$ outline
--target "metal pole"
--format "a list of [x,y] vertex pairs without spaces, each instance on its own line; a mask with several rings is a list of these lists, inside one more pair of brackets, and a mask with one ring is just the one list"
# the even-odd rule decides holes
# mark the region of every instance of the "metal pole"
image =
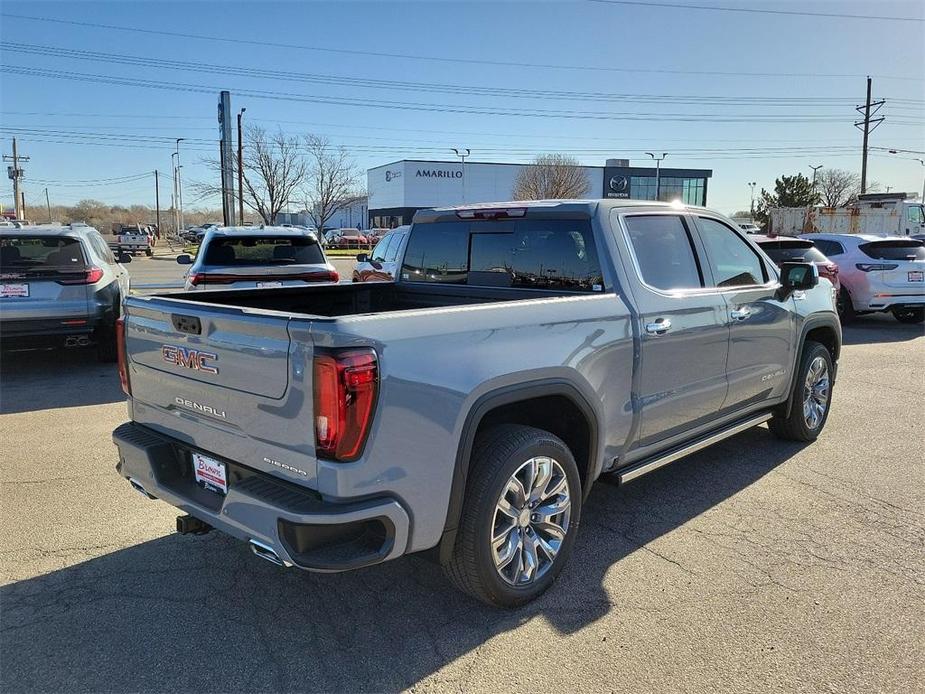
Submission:
[[662,153],[661,157],[656,157],[655,153],[647,152],[645,153],[652,158],[656,163],[656,187],[655,200],[658,202],[660,194],[660,162],[667,157],[668,153]]
[[[923,179],[923,183],[922,196],[919,201],[925,204],[925,179]],[[922,166],[925,167],[925,159],[917,159]]]
[[754,193],[756,182],[749,182],[748,184],[750,188],[751,192],[750,215],[753,219],[754,215],[754,203],[755,197]]
[[46,204],[48,216],[48,222],[50,223],[52,222],[52,218],[49,197],[48,189],[49,188],[45,187]]
[[817,171],[823,167],[823,165],[816,165],[818,166],[808,165],[813,170],[812,189],[814,197],[816,193],[817,177]]
[[161,227],[160,213],[159,196],[159,175],[158,170],[154,170],[155,180],[156,206],[156,222],[158,230],[158,235],[162,234],[163,231]]
[[461,158],[462,166],[462,201],[465,205],[466,199],[466,187],[465,164],[465,159],[471,154],[470,149],[466,148],[463,154],[459,149],[453,148],[453,151]]
[[862,162],[860,192],[866,194],[867,176],[868,145],[869,135],[870,116],[871,100],[871,94],[872,80],[868,75],[867,80],[866,98],[864,114],[862,154]]
[[179,221],[180,227],[183,227],[184,223],[182,193],[182,182],[180,168],[181,170],[179,147],[179,143],[186,138],[176,138],[176,145],[177,167],[177,182],[179,211]]
[[21,199],[19,181],[19,169],[17,145],[17,141],[15,136],[12,141],[12,146],[14,197],[14,207],[16,215],[16,219],[23,219],[21,207]]
[[237,115],[237,185],[238,189],[237,193],[238,201],[238,222],[242,227],[244,223],[243,194],[243,149],[242,126],[242,117],[246,109],[242,108]]
[[172,195],[172,205],[174,216],[175,229],[178,234],[181,231],[180,227],[179,210],[177,202],[177,177],[178,171],[176,165],[173,161],[175,154],[172,154],[172,161],[173,173],[172,182],[173,186]]

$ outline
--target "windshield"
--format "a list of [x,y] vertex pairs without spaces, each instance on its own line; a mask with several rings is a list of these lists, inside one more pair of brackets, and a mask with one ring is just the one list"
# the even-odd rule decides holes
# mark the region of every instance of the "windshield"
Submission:
[[87,266],[78,238],[55,236],[25,236],[4,236],[0,241],[0,270],[7,271],[39,269],[70,270],[82,270]]
[[276,237],[241,235],[243,236],[213,238],[206,249],[205,264],[210,265],[241,266],[253,266],[323,264],[325,260],[320,247],[312,236],[298,236]]
[[875,241],[859,245],[859,249],[868,256],[875,259],[921,261],[925,260],[925,245],[919,240],[904,240]]

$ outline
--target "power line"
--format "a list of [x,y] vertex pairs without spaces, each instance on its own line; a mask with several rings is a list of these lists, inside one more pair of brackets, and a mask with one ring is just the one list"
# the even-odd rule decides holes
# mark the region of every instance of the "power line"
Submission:
[[[409,111],[524,117],[602,120],[704,122],[735,123],[827,123],[847,122],[842,116],[822,114],[739,114],[735,115],[715,114],[578,111],[569,109],[553,110],[535,108],[518,110],[501,107],[483,107],[400,101],[370,100],[357,98],[312,96],[304,94],[238,88],[235,92],[240,96],[272,100]],[[218,88],[208,85],[158,81],[139,78],[126,78],[104,75],[34,68],[24,66],[3,64],[0,68],[3,73],[40,77],[173,91],[213,94]]]
[[685,4],[678,3],[654,2],[639,0],[587,0],[585,1],[600,4],[627,6],[639,6],[649,8],[653,7],[700,11],[711,11],[777,15],[848,19],[925,22],[925,18],[875,15],[861,15],[842,13],[832,13],[751,8]]
[[[227,37],[150,29],[120,25],[107,24],[7,13],[3,12],[0,16],[10,19],[61,24],[113,31],[120,31],[193,40],[257,46],[265,50],[269,47],[330,53],[337,54],[434,62],[523,68],[630,73],[704,75],[716,76],[785,78],[794,77],[852,78],[864,75],[855,74],[758,72],[660,69],[654,68],[633,68],[605,66],[570,65],[477,59],[419,55],[321,47],[297,44],[251,40],[240,37]],[[881,79],[922,81],[922,77],[876,75]]]
[[[447,93],[468,96],[485,96],[502,98],[578,100],[588,101],[691,104],[787,107],[796,104],[804,105],[835,106],[856,102],[853,97],[727,96],[618,93],[566,91],[507,87],[501,88],[451,83],[435,83],[388,80],[275,70],[184,61],[47,46],[10,42],[3,42],[0,47],[11,52],[117,64],[238,76],[338,86],[358,87],[393,91],[398,90],[431,93]],[[925,100],[901,98],[896,101],[925,104]]]

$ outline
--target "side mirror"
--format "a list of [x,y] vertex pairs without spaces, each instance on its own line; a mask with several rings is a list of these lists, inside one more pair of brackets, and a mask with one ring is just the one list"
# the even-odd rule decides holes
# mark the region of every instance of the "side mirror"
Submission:
[[363,263],[368,262],[369,258],[368,254],[366,253],[359,253],[356,257],[357,262]]
[[120,264],[124,264],[132,262],[132,258],[131,254],[123,252],[119,254],[118,261]]
[[182,254],[177,256],[176,260],[178,264],[184,265],[188,265],[192,264],[192,257],[188,254]]
[[817,286],[819,280],[818,269],[813,263],[793,262],[785,262],[781,264],[781,292],[784,297],[789,296],[792,292],[797,291],[807,290]]

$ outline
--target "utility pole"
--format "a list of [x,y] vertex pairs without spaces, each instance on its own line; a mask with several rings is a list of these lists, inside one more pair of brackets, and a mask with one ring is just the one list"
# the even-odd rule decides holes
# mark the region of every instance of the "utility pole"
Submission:
[[466,187],[465,164],[465,160],[471,153],[470,149],[467,148],[463,150],[452,148],[456,155],[456,156],[460,157],[462,164],[462,202],[466,204]]
[[158,237],[164,232],[161,228],[160,212],[159,197],[159,175],[158,170],[154,170],[155,182],[156,206],[156,221],[158,232]]
[[754,219],[754,206],[755,196],[754,191],[757,184],[756,182],[749,182],[748,185],[751,191],[750,200],[751,198],[750,205],[750,217]]
[[242,126],[242,118],[247,108],[242,108],[237,115],[237,166],[238,200],[238,220],[240,225],[243,226],[244,222],[243,185],[243,149]]
[[817,171],[823,167],[823,165],[808,165],[813,170],[812,187],[812,191],[815,197],[816,190],[817,178]]
[[863,134],[861,179],[860,194],[866,193],[867,181],[867,171],[868,149],[869,134],[884,120],[884,117],[871,118],[875,115],[885,103],[883,99],[873,102],[871,101],[872,81],[868,75],[867,79],[866,100],[864,107],[858,105],[855,110],[864,115],[864,119],[855,123],[854,126],[862,130]]
[[179,210],[179,226],[178,230],[183,227],[184,223],[183,208],[182,193],[181,166],[180,162],[179,143],[186,138],[176,138],[176,145],[177,169],[177,190]]
[[23,196],[20,190],[20,182],[23,177],[24,172],[19,165],[21,161],[29,161],[29,156],[20,156],[18,153],[16,137],[12,138],[12,156],[4,155],[3,160],[12,162],[12,167],[8,167],[8,177],[13,180],[14,198],[14,207],[17,219],[23,219],[25,214],[25,208]]
[[173,187],[172,192],[172,205],[174,216],[175,230],[178,234],[181,230],[180,226],[179,209],[177,199],[177,193],[178,171],[177,165],[174,162],[175,153],[172,153],[172,169],[173,173],[172,182]]
[[646,154],[652,158],[656,163],[656,187],[655,200],[658,201],[660,194],[660,162],[667,157],[668,153],[662,153],[661,157],[656,157],[655,153],[646,152]]
[[52,222],[52,218],[49,197],[48,189],[49,188],[45,187],[46,204],[48,216],[48,222],[50,223]]

